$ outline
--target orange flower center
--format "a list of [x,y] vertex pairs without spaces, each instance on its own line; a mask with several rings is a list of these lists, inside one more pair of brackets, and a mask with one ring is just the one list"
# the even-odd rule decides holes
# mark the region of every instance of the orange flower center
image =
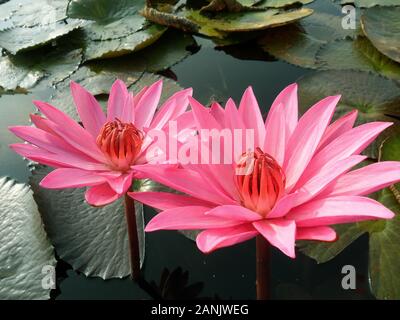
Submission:
[[255,152],[248,152],[243,154],[236,166],[235,182],[239,192],[241,200],[243,206],[258,213],[264,217],[270,212],[277,202],[283,195],[285,187],[285,176],[283,170],[273,157],[263,152],[260,148],[256,148]]
[[141,149],[143,140],[143,135],[141,131],[136,128],[132,123],[124,123],[117,119],[114,121],[110,121],[104,124],[97,138],[96,143],[109,160],[113,169],[120,171],[126,171],[130,169]]

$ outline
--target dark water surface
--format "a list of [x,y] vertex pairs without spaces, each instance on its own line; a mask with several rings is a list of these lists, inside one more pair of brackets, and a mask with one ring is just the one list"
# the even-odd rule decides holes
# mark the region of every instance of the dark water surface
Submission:
[[[203,288],[197,297],[217,297],[221,299],[255,299],[255,240],[251,241],[204,256],[192,241],[172,230],[146,234],[146,258],[144,268],[145,279],[149,282],[154,281],[158,283],[165,267],[172,271],[178,268],[189,272],[189,284],[201,283]],[[212,98],[223,101],[230,96],[237,102],[248,85],[253,87],[263,112],[267,112],[275,96],[286,86],[310,71],[271,59],[263,55],[264,61],[246,60],[235,58],[223,51],[217,51],[209,40],[196,38],[202,49],[198,52],[172,68],[181,87],[194,87],[196,98],[205,104]],[[351,299],[370,298],[367,270],[368,256],[368,242],[366,237],[361,237],[331,262],[319,265],[299,252],[296,260],[290,259],[277,250],[272,250],[271,294],[273,298],[282,299],[304,298]],[[6,175],[23,182],[27,181],[29,174],[25,161],[8,149],[8,144],[16,142],[16,138],[7,131],[8,125],[23,125],[29,123],[28,114],[35,110],[31,102],[34,99],[48,99],[49,93],[42,96],[24,95],[5,95],[0,98],[0,176]],[[104,281],[98,278],[88,278],[60,265],[58,269],[63,280],[59,282],[59,290],[53,294],[58,299],[148,299],[152,293],[139,287],[128,279],[116,279]],[[353,265],[357,271],[357,289],[345,291],[341,286],[342,277],[341,270],[344,265]],[[179,285],[183,277],[176,276],[169,295],[178,298],[190,298],[190,294],[185,292],[185,297],[180,296]],[[336,10],[327,0],[315,5],[328,11]],[[254,56],[256,51],[251,47],[238,50],[241,55],[250,53]],[[147,221],[154,215],[154,211],[147,208],[146,215]]]

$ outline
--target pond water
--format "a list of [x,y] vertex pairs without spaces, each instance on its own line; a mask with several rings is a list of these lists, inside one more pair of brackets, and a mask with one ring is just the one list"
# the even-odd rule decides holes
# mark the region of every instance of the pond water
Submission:
[[[153,281],[158,283],[165,267],[171,272],[179,268],[188,272],[188,285],[201,282],[202,291],[192,298],[255,299],[255,240],[250,241],[206,255],[201,254],[192,241],[172,230],[146,234],[146,256],[144,268],[144,277],[149,283]],[[215,50],[211,41],[200,38],[195,38],[201,49],[171,69],[182,87],[194,87],[196,98],[205,104],[212,97],[218,100],[224,100],[231,95],[237,102],[248,85],[252,85],[264,113],[270,105],[280,90],[310,71],[262,56],[264,60],[247,60],[236,58],[224,51]],[[351,299],[372,298],[368,288],[368,239],[364,235],[347,248],[335,259],[327,263],[319,265],[313,260],[299,253],[296,260],[290,259],[277,250],[273,249],[271,258],[272,268],[270,283],[272,298],[279,299],[304,298]],[[59,282],[57,291],[53,292],[53,297],[57,299],[147,299],[151,297],[151,290],[141,288],[128,279],[116,279],[104,281],[98,278],[89,278],[75,272],[60,262],[58,269]],[[6,175],[25,183],[30,175],[25,161],[8,149],[10,143],[16,142],[16,138],[6,130],[9,125],[21,125],[29,123],[28,114],[35,110],[31,102],[34,99],[47,99],[51,91],[42,94],[14,95],[4,95],[0,97],[0,176]],[[343,290],[341,284],[343,276],[341,272],[344,265],[353,265],[357,271],[357,290]],[[179,287],[185,276],[178,273],[171,287],[170,297],[181,297]],[[239,52],[244,56],[251,54],[255,57],[255,52],[251,46],[233,51],[237,57]],[[327,11],[331,10],[330,1],[318,1],[316,5]],[[146,214],[147,222],[156,213],[147,207]]]

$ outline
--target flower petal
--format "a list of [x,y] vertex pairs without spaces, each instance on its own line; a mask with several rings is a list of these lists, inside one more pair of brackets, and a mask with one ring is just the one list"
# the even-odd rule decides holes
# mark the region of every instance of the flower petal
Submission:
[[222,129],[221,125],[219,124],[215,118],[211,115],[210,110],[210,109],[205,107],[192,97],[189,97],[189,102],[192,108],[194,119],[196,123],[197,127],[198,130],[205,129],[210,129],[208,130],[217,129]]
[[358,114],[358,110],[355,110],[348,113],[342,117],[340,118],[330,125],[328,127],[318,146],[317,151],[317,152],[322,149],[341,135],[353,128],[355,122]]
[[289,141],[286,151],[284,164],[283,168],[286,175],[286,190],[289,192],[295,185],[303,172],[312,158],[317,147],[331,119],[337,103],[341,96],[330,96],[318,102],[305,113],[300,120]]
[[107,112],[107,121],[113,121],[117,118],[121,120],[125,104],[126,99],[129,93],[124,82],[118,79],[113,83],[111,88],[109,97],[108,101]]
[[296,227],[296,223],[291,220],[277,219],[275,220],[265,220],[254,222],[253,221],[253,225],[257,231],[269,241],[272,245],[276,247],[289,257],[295,258],[295,247]]
[[188,102],[188,97],[191,96],[193,91],[192,88],[190,88],[183,90],[179,91],[173,95],[162,105],[160,109],[156,114],[150,126],[152,128],[158,129],[162,129],[170,120],[174,120],[185,112],[188,106],[189,100]]
[[258,146],[262,146],[264,144],[265,130],[264,123],[260,109],[257,101],[252,89],[252,87],[248,87],[245,91],[242,97],[239,107],[239,113],[246,127],[249,128],[254,129],[254,134],[255,142]]
[[330,196],[328,197],[343,195],[367,195],[389,186],[400,181],[400,162],[394,161],[385,161],[372,164],[350,172],[340,177],[329,187],[323,192],[323,196]]
[[384,130],[392,124],[387,122],[370,122],[372,123],[367,123],[354,128],[341,135],[316,154],[307,167],[303,174],[302,179],[307,180],[311,179],[311,177],[317,174],[323,166],[330,162],[336,162],[352,155],[358,154],[362,151]]
[[121,194],[125,194],[131,186],[132,184],[132,178],[133,172],[128,172],[130,173],[123,174],[117,177],[108,177],[110,176],[105,177],[109,185],[116,193]]
[[296,235],[296,240],[313,240],[331,242],[336,240],[337,239],[337,235],[334,229],[333,229],[329,227],[322,226],[320,227],[313,227],[297,228]]
[[105,183],[103,184],[91,187],[86,191],[85,196],[86,201],[91,205],[96,206],[102,206],[107,205],[113,202],[118,199],[121,195],[117,194],[108,184],[109,183]]
[[206,212],[205,214],[217,217],[219,217],[231,220],[235,220],[243,222],[251,222],[263,219],[261,215],[244,207],[235,205],[224,205],[222,206],[218,206]]
[[132,198],[144,204],[155,208],[161,210],[166,210],[175,208],[179,207],[192,206],[203,206],[210,207],[214,204],[189,196],[165,192],[132,192],[128,193]]
[[395,215],[391,211],[375,200],[358,196],[338,196],[322,199],[314,200],[293,209],[286,217],[295,220],[297,225],[300,227],[307,227],[328,225],[378,219],[391,219]]
[[100,105],[94,97],[94,96],[78,84],[72,81],[71,82],[71,92],[79,115],[85,129],[96,139],[102,127],[106,121],[106,118],[104,114]]
[[236,221],[224,219],[219,217],[215,217],[210,215],[205,215],[205,212],[209,211],[210,207],[198,206],[187,206],[185,207],[179,207],[163,211],[156,215],[147,225],[145,229],[146,232],[161,230],[193,230],[198,229],[221,228],[231,227],[240,223]]
[[225,115],[225,111],[218,102],[214,102],[211,104],[210,111],[211,115],[218,121],[216,122],[223,123],[224,121]]
[[236,204],[235,200],[228,197],[219,190],[217,186],[211,185],[207,183],[200,174],[192,170],[179,168],[172,165],[140,165],[134,166],[134,170],[142,174],[142,177],[146,177],[184,193],[188,194],[203,200],[219,204]]
[[135,106],[135,124],[140,130],[144,127],[149,127],[160,100],[163,84],[161,79],[153,84],[145,91],[140,99]]
[[265,129],[265,136],[263,150],[265,152],[272,156],[278,163],[281,167],[283,165],[285,153],[286,145],[285,141],[286,139],[286,124],[285,113],[283,104],[276,104],[272,106],[270,111],[269,111]]
[[79,188],[101,184],[107,181],[102,177],[92,172],[79,169],[71,168],[60,168],[51,172],[40,182],[40,186],[45,188],[52,189],[75,188]]
[[234,245],[248,240],[256,236],[258,233],[251,224],[242,224],[242,225],[226,228],[215,229],[211,229],[203,231],[198,235],[196,239],[196,243],[199,249],[204,253],[209,253],[217,249]]
[[32,114],[30,115],[31,121],[35,126],[37,128],[47,132],[51,134],[56,135],[56,134],[48,125],[49,120],[44,118],[40,116],[35,114]]
[[55,133],[61,137],[68,143],[76,149],[103,163],[106,163],[106,159],[95,143],[95,140],[91,134],[83,128],[76,122],[59,110],[49,104],[39,101],[34,101],[34,103],[43,114],[50,120],[47,124]]

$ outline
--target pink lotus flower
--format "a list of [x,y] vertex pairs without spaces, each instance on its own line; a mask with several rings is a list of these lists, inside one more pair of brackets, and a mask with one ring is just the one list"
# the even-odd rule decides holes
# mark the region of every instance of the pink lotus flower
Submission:
[[[138,166],[137,170],[148,177],[186,194],[182,195],[158,192],[134,193],[129,194],[135,199],[162,211],[147,224],[146,231],[181,229],[203,229],[197,238],[197,246],[204,253],[243,242],[256,236],[261,235],[288,256],[295,258],[295,241],[301,239],[325,241],[335,241],[336,233],[329,225],[373,219],[390,219],[395,215],[380,203],[364,196],[394,183],[400,180],[400,162],[380,162],[352,171],[352,167],[363,161],[366,157],[359,154],[391,123],[375,122],[353,127],[358,112],[354,111],[330,124],[339,96],[328,97],[312,106],[298,121],[297,85],[293,84],[284,89],[275,100],[264,123],[255,97],[251,88],[246,90],[237,109],[233,101],[229,99],[224,110],[216,103],[209,110],[193,99],[189,99],[198,130],[202,129],[255,129],[255,151],[243,153],[235,164],[208,164],[171,166]],[[249,159],[253,166],[251,170],[240,176],[236,171]]]
[[33,102],[46,118],[36,115],[31,115],[32,122],[37,127],[25,126],[18,126],[9,128],[16,135],[30,144],[19,143],[9,146],[17,153],[34,161],[56,168],[40,182],[42,187],[53,189],[89,187],[86,193],[86,200],[91,204],[97,206],[105,205],[112,202],[126,193],[136,175],[135,166],[146,164],[146,151],[154,141],[145,134],[146,130],[164,130],[171,119],[185,118],[188,102],[188,98],[192,93],[191,89],[182,90],[170,97],[156,113],[162,90],[162,81],[156,82],[150,86],[144,88],[135,96],[128,92],[125,84],[118,79],[112,86],[108,102],[107,115],[103,113],[101,107],[94,97],[77,83],[71,82],[71,90],[83,127],[62,112],[49,104],[39,101]]

